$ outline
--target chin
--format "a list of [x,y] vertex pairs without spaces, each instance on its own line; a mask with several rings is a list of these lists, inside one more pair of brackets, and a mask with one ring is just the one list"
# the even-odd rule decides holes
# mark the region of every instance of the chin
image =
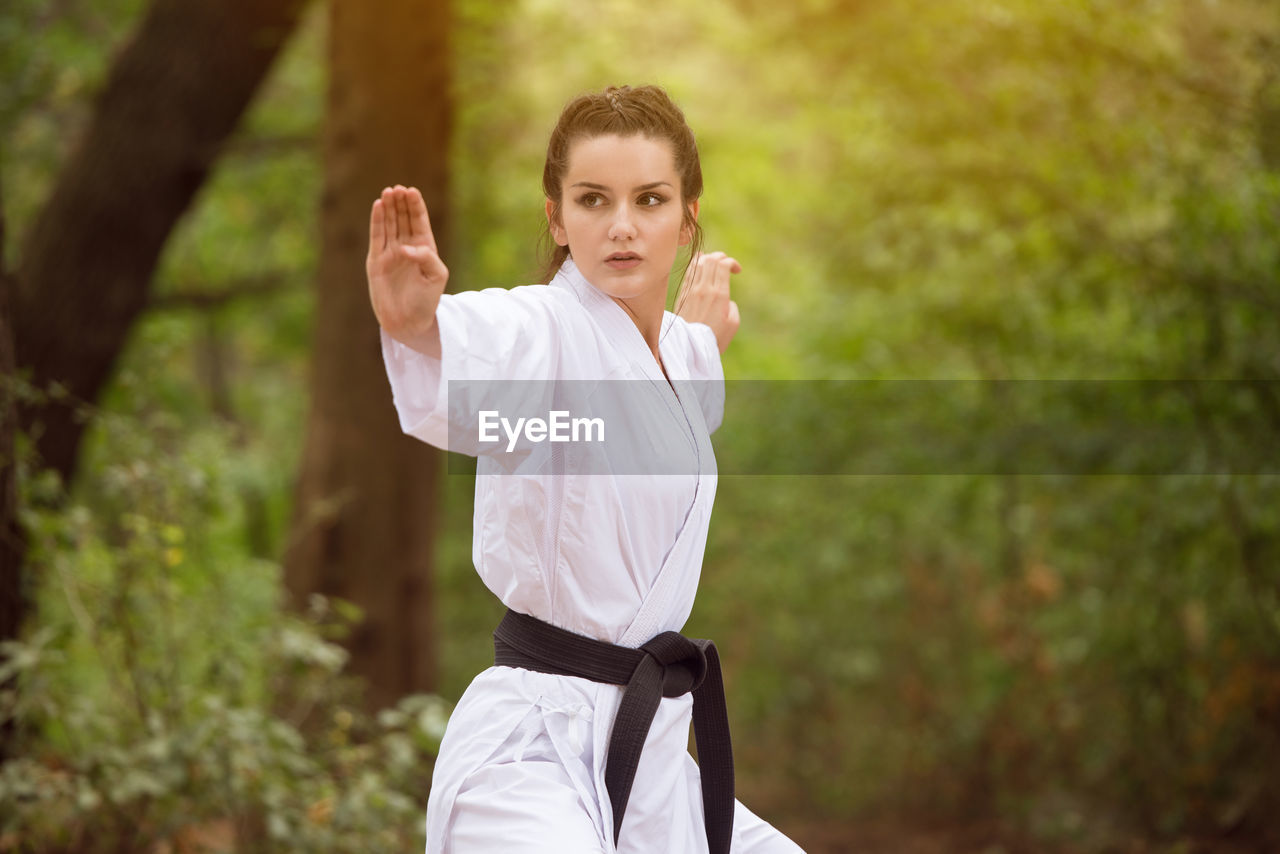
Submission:
[[652,287],[652,283],[643,281],[632,273],[620,273],[606,268],[587,274],[588,280],[599,290],[610,296],[624,299],[638,297]]

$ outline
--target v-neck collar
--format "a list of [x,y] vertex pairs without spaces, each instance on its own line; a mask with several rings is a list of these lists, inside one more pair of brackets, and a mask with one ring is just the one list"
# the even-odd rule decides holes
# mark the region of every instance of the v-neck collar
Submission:
[[659,351],[668,370],[665,374],[635,323],[616,302],[589,282],[571,259],[567,259],[549,285],[569,289],[630,362],[638,366],[646,378],[666,386],[674,393],[674,383],[687,378],[671,374],[672,364],[661,344],[675,319],[671,313],[665,311],[659,333]]
[[699,405],[690,395],[682,395],[677,390],[677,384],[686,383],[689,379],[687,368],[682,359],[672,360],[663,345],[667,333],[675,320],[675,315],[665,311],[660,333],[659,346],[667,372],[659,365],[634,322],[616,302],[591,284],[571,260],[567,258],[550,285],[570,290],[630,364],[637,365],[642,374],[659,392],[666,404],[670,414],[681,426],[681,432],[691,442],[700,468],[702,451],[696,438],[687,407]]

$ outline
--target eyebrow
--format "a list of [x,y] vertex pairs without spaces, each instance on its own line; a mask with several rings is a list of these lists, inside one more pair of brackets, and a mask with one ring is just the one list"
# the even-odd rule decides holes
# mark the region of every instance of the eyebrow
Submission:
[[[571,189],[581,187],[591,189],[608,191],[610,188],[604,185],[585,181],[581,181],[571,185]],[[673,187],[673,185],[665,181],[657,181],[636,187],[632,192],[640,192],[656,188],[662,186]]]

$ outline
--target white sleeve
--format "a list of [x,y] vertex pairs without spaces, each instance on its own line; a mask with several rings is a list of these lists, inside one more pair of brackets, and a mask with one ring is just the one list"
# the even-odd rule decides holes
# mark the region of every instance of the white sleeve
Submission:
[[703,414],[709,432],[713,432],[722,424],[725,401],[724,377],[721,356],[714,332],[708,325],[701,323],[685,323],[688,343],[688,364],[690,379],[695,385]]
[[[468,421],[475,416],[457,399],[450,406],[449,385],[465,389],[468,381],[521,380],[545,380],[554,376],[559,353],[556,314],[545,285],[504,290],[499,288],[442,295],[435,317],[441,340],[441,359],[430,358],[381,332],[382,353],[402,431],[442,449],[476,455],[476,449],[461,439],[476,427]],[[451,442],[450,420],[454,422]]]

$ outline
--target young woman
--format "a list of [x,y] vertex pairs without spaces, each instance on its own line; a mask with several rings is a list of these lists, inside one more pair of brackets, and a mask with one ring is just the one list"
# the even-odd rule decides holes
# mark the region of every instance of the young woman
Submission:
[[[427,817],[427,852],[797,852],[798,847],[735,801],[719,665],[714,646],[677,635],[693,607],[716,483],[709,437],[722,415],[723,375],[719,358],[740,325],[728,282],[740,265],[723,253],[699,254],[698,200],[703,188],[697,148],[683,115],[661,89],[620,87],[580,97],[565,107],[549,143],[543,181],[549,234],[554,242],[550,284],[444,295],[448,272],[438,254],[423,199],[413,188],[386,188],[372,208],[367,268],[372,305],[382,327],[384,356],[402,429],[434,446],[481,455],[475,498],[474,561],[482,580],[510,609],[495,635],[495,665],[474,679],[449,721],[433,777]],[[688,465],[666,473],[635,475],[576,465],[552,445],[511,475],[484,465],[507,446],[479,446],[474,416],[451,404],[446,388],[491,382],[615,382],[649,397],[625,429],[655,431],[646,439],[661,442],[674,435]],[[693,244],[675,315],[665,311],[668,279],[680,247]],[[700,767],[686,751],[691,719],[698,743]]]

